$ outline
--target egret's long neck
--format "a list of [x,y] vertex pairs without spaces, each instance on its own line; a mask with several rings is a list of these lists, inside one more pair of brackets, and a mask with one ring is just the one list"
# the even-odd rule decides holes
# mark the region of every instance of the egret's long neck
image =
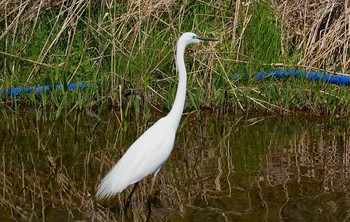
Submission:
[[186,45],[180,42],[177,43],[176,59],[176,63],[179,75],[179,81],[176,94],[175,100],[172,108],[169,114],[168,115],[172,121],[175,127],[178,127],[183,111],[185,102],[186,94],[186,87],[187,77],[185,65],[184,60],[184,54]]

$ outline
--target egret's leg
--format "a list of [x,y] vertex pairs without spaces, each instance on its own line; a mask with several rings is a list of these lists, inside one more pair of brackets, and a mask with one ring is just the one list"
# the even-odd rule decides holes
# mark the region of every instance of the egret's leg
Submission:
[[132,196],[137,187],[137,186],[139,182],[136,182],[132,190],[127,199],[125,204],[124,211],[127,212],[127,210],[131,202],[132,198]]
[[146,222],[148,222],[150,220],[151,212],[152,212],[151,208],[151,204],[148,200],[148,211],[149,209],[148,214],[146,220]]
[[148,214],[146,220],[146,222],[148,222],[150,218],[152,211],[152,200],[150,195],[147,201],[148,210]]
[[154,175],[152,179],[152,182],[149,194],[147,201],[148,209],[148,215],[146,221],[149,221],[151,215],[152,209],[152,202],[154,201],[153,198],[153,191],[154,185],[156,178],[157,175],[160,170],[162,165],[161,165],[154,171]]
[[152,202],[154,201],[153,198],[153,191],[154,185],[156,178],[156,173],[152,179],[152,182],[149,194],[147,201],[148,211],[148,213],[146,221],[149,221],[152,211]]
[[156,177],[161,168],[161,164],[154,172],[154,174],[152,180],[151,188],[149,193],[149,197],[150,197],[154,196],[152,195],[153,193],[153,189]]
[[150,189],[149,196],[153,196],[152,193],[153,195],[153,190],[156,177],[156,175],[154,175],[152,179],[151,188]]

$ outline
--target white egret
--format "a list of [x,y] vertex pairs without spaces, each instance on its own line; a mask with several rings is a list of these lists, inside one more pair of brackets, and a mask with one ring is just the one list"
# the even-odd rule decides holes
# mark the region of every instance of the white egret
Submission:
[[[185,48],[188,44],[201,42],[202,41],[218,41],[215,39],[199,37],[193,33],[187,32],[182,35],[177,42],[176,57],[176,63],[179,75],[179,82],[173,107],[168,115],[160,119],[137,139],[126,152],[123,156],[103,179],[98,188],[96,195],[96,199],[108,198],[123,191],[129,185],[135,184],[148,175],[152,173],[154,174],[150,191],[152,193],[155,178],[162,165],[168,158],[172,150],[174,144],[175,136],[184,108],[186,93],[186,82],[187,77],[184,59]],[[130,201],[131,196],[136,187],[136,184],[128,199]]]

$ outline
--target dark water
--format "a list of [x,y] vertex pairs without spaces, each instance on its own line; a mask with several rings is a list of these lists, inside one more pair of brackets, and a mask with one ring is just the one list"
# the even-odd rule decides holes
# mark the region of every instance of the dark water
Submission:
[[[174,149],[169,159],[164,165],[157,177],[151,221],[350,221],[350,126],[347,120],[313,119],[302,117],[271,117],[257,116],[253,117],[229,115],[221,116],[203,113],[184,116],[179,127]],[[56,119],[45,113],[12,114],[6,119],[0,119],[0,221],[111,221],[116,220],[145,221],[148,212],[146,203],[151,177],[146,178],[137,189],[133,200],[132,207],[126,216],[121,213],[123,204],[131,188],[109,201],[97,202],[93,198],[99,181],[121,156],[133,141],[159,117],[153,117],[148,121],[132,118],[122,121],[118,113],[113,112],[104,114],[101,120],[93,115],[70,114],[67,118]]]

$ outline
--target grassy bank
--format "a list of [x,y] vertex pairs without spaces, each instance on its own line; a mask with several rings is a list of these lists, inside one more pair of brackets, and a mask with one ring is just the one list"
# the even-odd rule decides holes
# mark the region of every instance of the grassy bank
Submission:
[[[225,1],[207,3],[195,1],[167,1],[155,2],[150,0],[108,4],[104,2],[83,1],[71,3],[56,0],[49,3],[37,1],[11,2],[6,0],[0,8],[0,57],[0,88],[54,84],[86,81],[90,84],[87,89],[74,92],[60,90],[47,93],[23,95],[15,97],[1,96],[1,110],[4,116],[9,109],[16,110],[20,107],[48,108],[56,113],[56,117],[76,110],[89,112],[98,117],[105,108],[114,108],[121,111],[120,119],[129,114],[149,113],[151,108],[165,113],[172,105],[177,85],[176,70],[174,60],[174,49],[176,41],[182,32],[193,31],[200,35],[219,38],[220,42],[213,44],[202,44],[189,47],[186,54],[187,68],[189,72],[186,111],[209,109],[219,112],[252,111],[280,113],[284,115],[300,111],[310,112],[317,115],[332,114],[341,116],[348,115],[350,109],[348,88],[300,79],[289,78],[281,80],[271,79],[257,81],[253,79],[233,80],[228,78],[231,73],[252,73],[275,69],[292,68],[344,72],[348,71],[347,52],[340,50],[347,46],[345,41],[339,46],[330,43],[329,30],[337,30],[341,39],[341,28],[336,21],[343,16],[341,2],[326,11],[319,20],[314,17],[314,23],[308,26],[313,33],[303,32],[300,20],[293,20],[293,8],[291,2],[273,1],[255,1],[250,3]],[[314,8],[304,7],[311,12]],[[293,25],[297,34],[293,34]],[[306,15],[305,9],[301,14]],[[333,50],[327,50],[326,46]]]

